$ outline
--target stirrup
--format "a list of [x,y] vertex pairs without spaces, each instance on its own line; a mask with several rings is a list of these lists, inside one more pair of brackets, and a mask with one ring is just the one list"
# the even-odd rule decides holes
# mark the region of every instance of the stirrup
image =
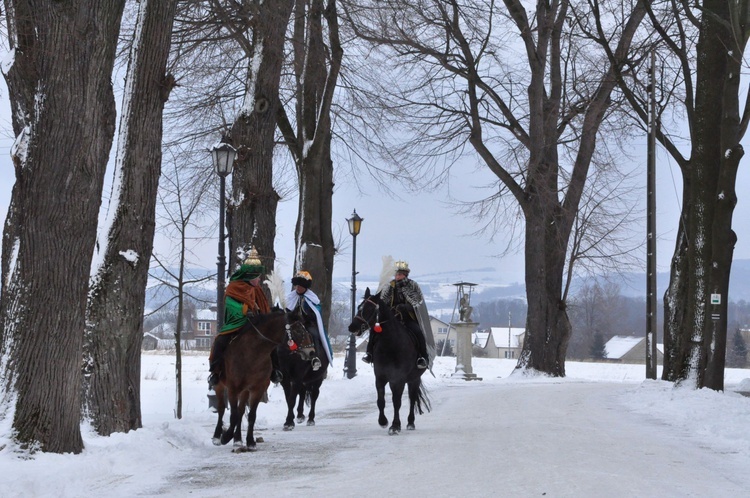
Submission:
[[322,365],[320,359],[317,357],[313,357],[311,361],[313,371],[316,371],[320,369]]
[[212,372],[209,377],[208,380],[209,389],[213,389],[218,383],[220,379],[220,375],[218,373],[214,373]]
[[423,357],[419,357],[417,361],[417,365],[418,369],[426,369],[428,365],[427,360]]
[[362,357],[362,361],[368,364],[371,364],[372,362],[372,358],[370,354],[371,353],[367,353]]

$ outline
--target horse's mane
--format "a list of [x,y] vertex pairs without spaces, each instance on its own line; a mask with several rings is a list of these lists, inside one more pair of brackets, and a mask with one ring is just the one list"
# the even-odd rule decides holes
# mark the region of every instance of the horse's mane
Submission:
[[249,323],[256,326],[260,325],[270,320],[275,317],[285,313],[285,311],[275,306],[270,313],[261,314],[255,315],[249,318]]

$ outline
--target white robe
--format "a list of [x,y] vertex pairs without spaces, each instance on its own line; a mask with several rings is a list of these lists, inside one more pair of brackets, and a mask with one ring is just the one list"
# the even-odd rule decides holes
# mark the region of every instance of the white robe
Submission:
[[320,341],[329,361],[329,365],[332,365],[333,361],[332,353],[330,349],[330,345],[323,324],[319,308],[320,306],[320,301],[317,295],[312,290],[307,289],[305,293],[301,295],[294,290],[289,293],[286,298],[288,309],[294,309],[299,305],[300,299],[304,298],[306,302],[313,311],[316,317],[317,326],[320,337]]

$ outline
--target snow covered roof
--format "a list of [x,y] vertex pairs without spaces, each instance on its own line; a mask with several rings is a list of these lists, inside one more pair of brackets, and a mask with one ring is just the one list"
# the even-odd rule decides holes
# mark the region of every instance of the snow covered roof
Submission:
[[[517,348],[521,347],[521,339],[525,332],[525,328],[490,327],[492,328],[475,332],[474,337],[474,343],[486,349],[489,340],[490,334],[492,334],[494,345],[498,348]],[[510,329],[510,340],[508,335]]]
[[209,309],[201,309],[196,311],[195,319],[203,321],[215,321],[217,312]]
[[156,336],[173,335],[175,331],[175,325],[172,323],[162,323],[145,332],[145,333],[150,334]]
[[630,351],[644,339],[644,337],[626,336],[614,336],[605,344],[606,358],[611,359],[618,359]]

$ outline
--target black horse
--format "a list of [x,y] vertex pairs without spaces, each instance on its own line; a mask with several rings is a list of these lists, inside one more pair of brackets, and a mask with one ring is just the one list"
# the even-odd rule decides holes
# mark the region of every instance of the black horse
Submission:
[[417,368],[418,349],[411,332],[400,320],[396,319],[388,305],[380,300],[380,292],[372,296],[368,287],[365,293],[364,300],[359,306],[354,320],[349,327],[349,331],[360,335],[369,329],[371,337],[377,335],[373,343],[373,364],[376,382],[377,404],[379,411],[378,422],[382,428],[387,426],[388,420],[384,413],[385,405],[385,385],[389,385],[392,394],[393,420],[388,433],[394,435],[401,432],[401,424],[399,413],[404,387],[408,386],[410,409],[407,421],[407,430],[415,429],[415,410],[423,415],[423,407],[430,412],[430,402],[421,380],[421,376],[426,370]]
[[[297,345],[292,350],[288,343],[283,343],[277,347],[280,369],[283,374],[282,386],[284,391],[288,409],[284,430],[288,431],[294,429],[295,425],[294,415],[295,403],[297,403],[297,423],[305,422],[304,407],[306,401],[310,406],[307,418],[307,426],[315,426],[315,409],[322,382],[326,378],[329,361],[322,346],[320,335],[307,333],[309,342]],[[321,362],[319,370],[313,370],[309,355],[314,350]],[[304,323],[307,330],[317,325],[310,323]]]
[[[253,433],[258,405],[263,398],[270,383],[270,376],[272,368],[271,353],[279,344],[291,341],[304,341],[303,333],[306,334],[300,318],[295,314],[277,311],[251,318],[233,337],[226,350],[224,360],[224,374],[218,383],[214,388],[216,392],[218,419],[213,438],[214,444],[226,444],[233,439],[236,452],[253,451],[257,448]],[[246,404],[249,409],[246,445],[242,445],[241,428]],[[223,416],[228,401],[230,408],[230,425],[227,430],[223,430]]]

